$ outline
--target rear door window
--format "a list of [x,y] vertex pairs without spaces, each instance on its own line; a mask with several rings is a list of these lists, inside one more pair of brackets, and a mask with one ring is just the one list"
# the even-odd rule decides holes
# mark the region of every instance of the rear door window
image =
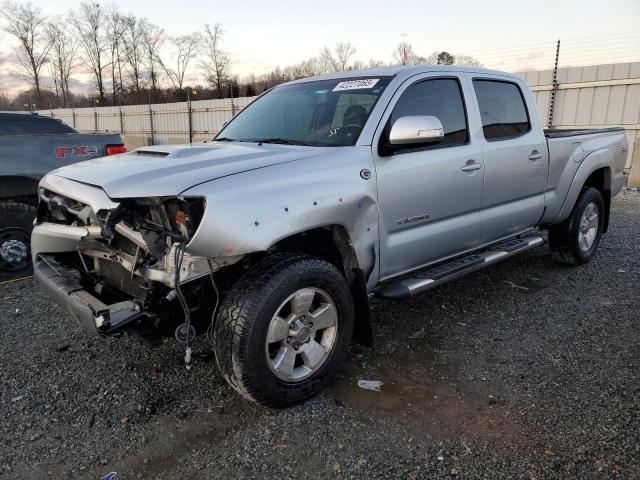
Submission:
[[485,139],[490,141],[503,140],[519,136],[531,130],[529,117],[523,95],[517,84],[511,82],[474,79],[473,83],[479,106],[484,135]]

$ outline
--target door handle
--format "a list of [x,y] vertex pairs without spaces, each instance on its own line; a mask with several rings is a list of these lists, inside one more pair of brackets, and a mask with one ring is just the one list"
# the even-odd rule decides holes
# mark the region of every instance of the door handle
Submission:
[[475,162],[474,160],[469,160],[465,166],[461,168],[461,171],[465,172],[469,172],[474,171],[481,169],[483,165],[480,163]]
[[528,158],[529,160],[534,161],[541,159],[543,156],[541,152],[540,154],[537,150],[533,150]]

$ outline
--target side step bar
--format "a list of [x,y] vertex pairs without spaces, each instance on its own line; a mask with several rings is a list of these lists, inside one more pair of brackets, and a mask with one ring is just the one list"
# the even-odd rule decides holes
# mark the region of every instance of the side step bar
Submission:
[[430,269],[421,273],[417,277],[404,279],[399,281],[383,284],[375,289],[375,295],[380,298],[395,299],[407,298],[440,285],[444,283],[521,253],[544,243],[543,236],[529,236],[527,237],[508,240],[497,243],[478,253],[473,253]]

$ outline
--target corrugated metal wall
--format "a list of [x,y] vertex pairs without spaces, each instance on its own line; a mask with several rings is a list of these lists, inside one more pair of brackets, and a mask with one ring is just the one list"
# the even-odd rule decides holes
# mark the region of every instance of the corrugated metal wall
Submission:
[[[564,68],[559,69],[553,126],[557,128],[570,128],[622,126],[626,128],[630,146],[626,167],[630,170],[634,157],[634,149],[640,140],[640,62]],[[82,131],[113,131],[122,133],[128,146],[132,148],[149,144],[188,143],[188,111],[186,102],[179,103],[109,107],[45,110],[38,113],[55,116]],[[192,124],[194,141],[208,140],[238,111],[248,104],[253,98],[244,98],[192,101]],[[546,128],[552,87],[552,70],[519,73],[529,84],[535,96],[542,121]],[[638,165],[633,167],[640,170],[640,151],[636,155]]]
[[[553,119],[553,128],[578,128],[623,126],[626,130],[629,146],[626,168],[630,170],[635,154],[638,158],[638,152],[634,152],[640,139],[640,62],[564,68],[558,70],[558,88],[556,94],[556,104]],[[552,88],[552,70],[519,73],[527,82],[535,95],[541,118],[546,128],[549,109],[549,104]]]

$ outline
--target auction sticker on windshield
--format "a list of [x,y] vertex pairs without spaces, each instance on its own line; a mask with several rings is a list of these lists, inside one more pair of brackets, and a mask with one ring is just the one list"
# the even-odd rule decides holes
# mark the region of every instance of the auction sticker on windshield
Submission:
[[333,91],[339,91],[357,89],[369,89],[376,85],[379,79],[357,79],[359,80],[344,81],[339,83],[334,87]]

